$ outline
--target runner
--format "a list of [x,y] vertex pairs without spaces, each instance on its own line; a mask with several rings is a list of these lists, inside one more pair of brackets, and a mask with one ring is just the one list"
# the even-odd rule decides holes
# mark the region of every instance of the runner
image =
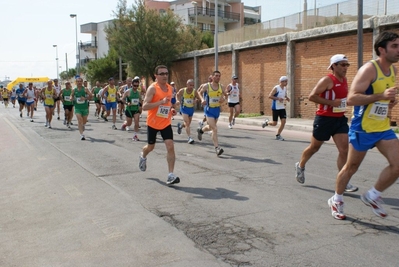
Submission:
[[[83,85],[86,89],[90,88],[88,86],[88,81],[86,80],[83,81]],[[90,112],[90,98],[88,98],[87,101],[88,108],[88,112]]]
[[15,108],[15,104],[17,95],[16,92],[15,88],[12,88],[11,95],[10,93],[11,101],[11,102],[13,106],[13,108]]
[[94,102],[96,106],[95,117],[100,118],[101,106],[101,100],[98,94],[101,89],[101,85],[99,81],[97,81],[96,84],[96,86],[92,88],[92,94],[94,97]]
[[[176,87],[175,82],[172,81],[170,84],[171,85],[173,89],[173,93],[171,101],[171,104],[174,105],[176,104],[176,95],[177,91]],[[172,120],[174,120],[174,115],[172,115]]]
[[188,86],[179,90],[176,97],[177,97],[178,102],[176,103],[181,105],[180,112],[182,113],[183,121],[184,121],[182,125],[179,121],[177,127],[178,134],[181,134],[182,128],[185,128],[188,138],[188,143],[193,145],[194,140],[191,136],[190,127],[192,119],[194,112],[194,104],[196,99],[200,99],[198,92],[194,88],[194,79],[189,79],[186,84]]
[[159,65],[155,69],[156,82],[150,85],[147,90],[143,105],[143,110],[148,110],[147,123],[148,127],[147,136],[147,145],[143,147],[140,157],[139,167],[141,171],[146,171],[147,155],[155,148],[156,136],[158,132],[160,132],[165,144],[167,151],[167,159],[169,172],[166,184],[169,185],[179,183],[181,179],[173,174],[175,162],[175,154],[173,138],[173,133],[171,125],[171,116],[176,114],[175,106],[171,104],[171,99],[173,95],[173,88],[167,82],[169,73],[167,67],[163,65]]
[[[346,99],[348,92],[348,86],[346,76],[349,65],[348,58],[342,54],[338,54],[331,57],[328,69],[333,72],[321,78],[309,95],[309,100],[319,104],[313,126],[313,133],[310,144],[302,153],[300,161],[295,164],[295,171],[297,181],[302,184],[305,182],[305,166],[312,156],[318,151],[325,141],[327,141],[332,137],[335,144],[338,150],[337,166],[339,172],[347,161],[348,145],[348,120],[345,116],[346,108]],[[359,188],[348,183],[345,189],[346,192],[355,192]]]
[[51,129],[51,123],[54,111],[55,105],[55,99],[59,97],[58,96],[54,87],[53,86],[53,82],[54,81],[50,80],[47,83],[47,87],[42,88],[41,93],[42,98],[44,102],[44,104],[46,115],[46,120],[45,127],[47,127]]
[[5,108],[8,108],[9,96],[9,92],[7,88],[3,88],[3,85],[0,86],[0,87],[2,91],[2,97]]
[[[228,96],[228,100],[229,112],[230,112],[229,117],[229,128],[232,129],[232,127],[235,123],[235,119],[240,113],[241,108],[240,105],[240,93],[239,84],[237,83],[238,79],[238,76],[234,75],[232,77],[232,82],[228,85],[227,86],[225,91]],[[234,117],[233,114],[233,110],[234,112]]]
[[74,107],[72,99],[71,101],[72,88],[71,84],[68,80],[65,84],[66,88],[62,89],[60,93],[60,98],[63,103],[64,113],[65,114],[64,125],[66,125],[69,129],[70,127],[73,116],[73,111]]
[[139,129],[139,105],[141,101],[140,93],[138,90],[139,84],[139,80],[132,81],[132,77],[127,77],[127,84],[125,87],[127,89],[120,99],[126,103],[126,109],[125,111],[126,119],[122,126],[122,130],[128,130],[132,123],[132,119],[134,119],[134,128],[133,141],[139,141],[138,135]]
[[395,183],[399,176],[399,142],[396,135],[390,126],[390,119],[388,115],[390,111],[398,102],[396,98],[399,88],[395,84],[397,71],[393,64],[399,62],[399,34],[392,32],[382,32],[376,39],[374,45],[374,50],[378,58],[365,63],[358,71],[349,90],[347,103],[354,106],[353,117],[349,131],[349,149],[346,163],[337,175],[335,194],[328,201],[332,216],[336,219],[341,220],[346,218],[343,209],[343,195],[346,185],[359,168],[361,163],[366,155],[368,150],[376,147],[381,154],[387,159],[388,165],[382,171],[373,187],[360,197],[361,199],[378,217],[385,218],[387,214],[382,205],[381,193]]
[[117,112],[120,116],[121,121],[123,118],[123,113],[125,109],[125,107],[123,101],[121,99],[125,91],[126,85],[124,85],[122,81],[119,81],[118,84],[117,89],[118,99],[117,103],[118,103],[117,107],[118,111]]
[[92,95],[89,89],[83,85],[83,79],[79,77],[76,80],[77,86],[72,92],[71,97],[74,103],[76,117],[78,121],[78,127],[80,135],[80,139],[85,141],[85,134],[84,136],[85,127],[89,113],[88,109],[89,109],[88,103],[87,103],[92,96]]
[[104,89],[102,93],[102,97],[107,99],[106,100],[106,108],[107,112],[105,117],[104,115],[104,120],[108,121],[107,118],[110,114],[112,108],[112,123],[113,121],[112,129],[116,130],[117,128],[115,125],[116,121],[117,97],[117,89],[115,85],[114,84],[114,78],[110,77],[108,81],[109,81],[109,85],[107,85]]
[[19,107],[20,117],[22,118],[23,109],[24,109],[26,102],[26,97],[25,99],[24,95],[25,87],[24,89],[23,84],[19,84],[19,88],[16,91]]
[[290,101],[287,95],[287,90],[286,85],[287,87],[288,80],[286,76],[282,76],[279,80],[280,84],[275,86],[269,94],[269,98],[272,99],[272,115],[274,121],[270,122],[266,119],[264,123],[262,124],[262,128],[269,125],[272,126],[276,126],[278,122],[279,117],[281,122],[276,135],[276,140],[284,141],[284,139],[281,135],[286,123],[286,114],[285,105],[284,101]]
[[34,83],[30,82],[24,92],[23,95],[26,99],[27,113],[28,118],[30,112],[30,122],[34,122],[33,118],[35,103],[36,100],[38,95],[37,91],[33,88],[33,84]]
[[224,100],[227,95],[223,90],[223,86],[219,82],[222,74],[218,71],[214,71],[212,77],[212,83],[209,82],[206,86],[203,87],[199,93],[201,100],[202,105],[205,105],[205,112],[206,118],[208,125],[204,127],[197,128],[198,138],[201,142],[203,133],[212,130],[212,138],[215,149],[216,155],[219,156],[225,151],[218,145],[217,127],[217,123],[220,113],[220,105]]

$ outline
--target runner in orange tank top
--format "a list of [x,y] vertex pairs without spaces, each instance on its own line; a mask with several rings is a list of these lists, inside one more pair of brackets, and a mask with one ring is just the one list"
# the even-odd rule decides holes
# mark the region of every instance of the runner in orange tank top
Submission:
[[147,155],[155,148],[156,136],[158,132],[160,132],[165,144],[167,151],[167,158],[169,173],[166,184],[169,185],[179,183],[180,181],[179,177],[173,174],[175,162],[175,155],[173,137],[173,133],[171,125],[171,117],[177,113],[171,101],[173,89],[167,82],[169,73],[167,67],[163,65],[160,65],[155,68],[155,74],[156,82],[150,85],[147,90],[143,103],[143,110],[148,111],[147,118],[147,127],[148,125],[147,136],[148,144],[143,147],[140,157],[139,167],[141,171],[146,171],[146,167]]

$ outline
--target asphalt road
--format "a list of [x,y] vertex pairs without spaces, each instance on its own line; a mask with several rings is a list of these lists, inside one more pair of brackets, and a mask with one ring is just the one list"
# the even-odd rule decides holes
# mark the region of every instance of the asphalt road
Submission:
[[[176,164],[175,171],[182,183],[169,187],[165,184],[167,176],[166,149],[159,138],[155,150],[148,156],[146,173],[138,169],[138,155],[146,141],[146,127],[143,121],[139,142],[132,141],[132,133],[111,129],[111,123],[99,120],[90,115],[86,133],[86,141],[80,141],[75,119],[71,131],[59,121],[53,121],[51,130],[44,127],[44,112],[41,106],[32,124],[26,117],[21,119],[16,109],[0,107],[0,158],[2,167],[0,196],[0,266],[399,266],[397,240],[399,232],[399,215],[398,182],[383,194],[386,209],[389,215],[386,219],[377,218],[360,200],[360,194],[372,186],[381,169],[386,165],[386,161],[375,149],[369,152],[360,169],[351,182],[360,188],[359,192],[344,195],[347,221],[337,221],[331,215],[327,202],[334,192],[337,151],[331,142],[326,143],[306,167],[306,182],[302,186],[295,180],[294,165],[309,142],[310,132],[290,130],[284,130],[285,141],[274,140],[275,128],[262,129],[259,125],[237,124],[231,131],[223,120],[219,124],[219,142],[226,152],[217,158],[209,135],[205,133],[200,143],[194,133],[195,145],[186,144],[186,134],[175,135]],[[178,115],[171,123],[175,126],[180,120]],[[191,129],[195,134],[196,120]],[[117,128],[122,124],[118,118]]]

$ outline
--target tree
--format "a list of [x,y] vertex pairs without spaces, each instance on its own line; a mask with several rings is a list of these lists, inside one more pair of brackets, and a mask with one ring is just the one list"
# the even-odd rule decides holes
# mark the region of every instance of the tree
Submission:
[[119,58],[117,54],[116,50],[111,47],[107,56],[106,57],[91,61],[86,65],[86,76],[92,85],[95,81],[106,82],[110,77],[119,78],[119,71],[118,62]]
[[69,68],[68,71],[64,71],[60,73],[60,78],[63,80],[68,80],[74,78],[76,73],[76,69],[72,68]]
[[136,0],[132,7],[128,9],[126,0],[120,0],[115,13],[116,18],[111,26],[106,29],[107,37],[111,45],[116,49],[118,54],[129,64],[129,68],[137,75],[151,76],[155,81],[154,70],[156,66],[161,64],[170,67],[175,59],[182,53],[202,48],[202,33],[196,28],[184,25],[179,17],[169,10],[161,14],[154,10],[149,9],[145,7],[144,0]]

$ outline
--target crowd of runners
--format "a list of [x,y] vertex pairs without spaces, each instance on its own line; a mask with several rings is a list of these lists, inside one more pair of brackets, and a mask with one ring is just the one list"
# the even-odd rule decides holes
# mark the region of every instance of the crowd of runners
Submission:
[[[111,128],[117,131],[116,120],[118,114],[123,121],[120,130],[133,131],[133,141],[139,141],[139,122],[142,111],[147,111],[147,143],[143,148],[139,157],[139,169],[145,172],[147,168],[147,157],[155,147],[157,133],[160,132],[167,151],[168,175],[166,185],[180,183],[180,178],[174,174],[175,154],[171,122],[179,109],[183,122],[177,122],[177,133],[181,134],[184,128],[188,144],[194,143],[191,127],[194,111],[198,103],[204,107],[204,118],[196,129],[197,139],[202,141],[202,135],[206,132],[210,132],[216,155],[220,156],[225,150],[219,145],[217,124],[221,109],[221,104],[227,101],[229,109],[229,129],[233,128],[236,118],[240,113],[240,88],[237,75],[233,75],[229,84],[225,87],[220,83],[221,73],[216,70],[208,77],[208,81],[194,89],[194,79],[188,79],[184,88],[177,89],[174,82],[169,82],[169,72],[166,66],[160,65],[155,68],[154,73],[156,80],[146,89],[139,77],[127,78],[125,82],[120,81],[116,84],[114,78],[109,78],[107,84],[101,85],[98,81],[90,90],[86,82],[81,78],[76,78],[76,87],[72,90],[72,84],[67,82],[62,90],[57,80],[50,80],[44,88],[35,88],[31,82],[26,89],[21,83],[18,89],[9,92],[2,88],[1,94],[3,103],[7,108],[9,97],[14,108],[16,99],[19,104],[20,117],[23,117],[26,108],[26,113],[32,123],[38,102],[42,102],[46,112],[46,120],[45,127],[52,128],[53,116],[63,120],[66,127],[71,128],[74,113],[77,120],[81,140],[85,140],[85,127],[89,113],[90,99],[96,106],[94,116],[105,121],[111,120]],[[381,193],[394,183],[399,176],[399,140],[390,127],[389,111],[397,104],[396,68],[392,64],[399,61],[399,35],[391,32],[382,32],[375,41],[374,49],[379,58],[367,62],[357,73],[349,90],[346,75],[350,65],[349,60],[344,54],[332,55],[328,69],[331,73],[321,78],[309,95],[309,100],[318,104],[311,141],[295,165],[295,178],[301,184],[305,183],[305,165],[320,148],[324,142],[332,138],[338,150],[337,165],[338,171],[335,194],[327,201],[334,219],[346,219],[343,209],[343,192],[354,192],[359,189],[349,183],[351,176],[356,172],[369,149],[376,147],[386,157],[389,164],[382,171],[374,187],[361,196],[361,200],[379,217],[387,217],[382,205]],[[272,102],[272,121],[264,120],[262,127],[277,125],[280,118],[280,124],[276,133],[276,140],[285,141],[281,135],[286,121],[285,104],[290,100],[287,94],[288,77],[281,76],[276,86],[270,91],[269,98]],[[354,106],[353,118],[350,127],[346,115],[347,106]],[[63,117],[61,118],[61,102],[64,110]]]

